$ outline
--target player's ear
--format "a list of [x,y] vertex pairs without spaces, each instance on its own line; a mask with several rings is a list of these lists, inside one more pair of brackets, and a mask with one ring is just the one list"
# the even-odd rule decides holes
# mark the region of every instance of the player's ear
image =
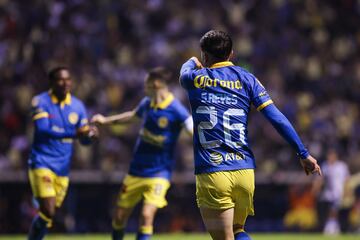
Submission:
[[232,49],[229,55],[228,60],[231,60],[234,56],[234,52]]
[[203,51],[201,51],[201,61],[203,64],[203,65],[207,66],[208,60],[209,62],[209,57],[207,53]]

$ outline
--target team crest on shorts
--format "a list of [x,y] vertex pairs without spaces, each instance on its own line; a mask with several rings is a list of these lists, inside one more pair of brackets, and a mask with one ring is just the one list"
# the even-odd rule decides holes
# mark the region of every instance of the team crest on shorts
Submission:
[[161,117],[158,119],[158,123],[159,127],[164,128],[168,126],[168,119],[165,117]]
[[210,159],[213,163],[218,164],[219,164],[223,161],[223,157],[222,154],[221,154],[218,152],[213,152],[211,153],[210,154]]
[[79,116],[76,112],[71,112],[68,117],[69,122],[74,125],[78,122]]

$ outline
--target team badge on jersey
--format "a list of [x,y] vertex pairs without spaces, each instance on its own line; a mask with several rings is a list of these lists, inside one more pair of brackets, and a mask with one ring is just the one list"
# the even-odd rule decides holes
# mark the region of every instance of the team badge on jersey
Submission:
[[160,117],[158,120],[158,126],[161,128],[166,128],[168,125],[168,119],[165,117]]
[[220,164],[223,160],[223,156],[219,153],[217,152],[214,152],[210,153],[210,158],[212,162],[216,164]]
[[76,112],[71,112],[68,117],[69,122],[74,125],[78,122],[79,116]]

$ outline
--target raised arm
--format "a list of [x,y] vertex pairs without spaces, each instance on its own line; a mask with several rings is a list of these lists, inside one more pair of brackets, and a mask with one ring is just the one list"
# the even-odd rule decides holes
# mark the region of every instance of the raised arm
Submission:
[[180,75],[179,80],[182,87],[186,88],[186,82],[190,80],[193,80],[193,76],[192,76],[195,70],[202,68],[203,68],[202,64],[201,63],[198,59],[197,57],[191,57],[188,61],[183,64],[180,71]]
[[300,161],[303,167],[306,174],[313,173],[317,173],[321,176],[321,171],[320,167],[317,163],[317,160],[310,155],[308,151],[303,144],[301,140],[293,127],[286,117],[282,114],[274,104],[269,104],[268,106],[264,107],[261,111],[265,117],[273,126],[279,133],[295,150],[300,158]]

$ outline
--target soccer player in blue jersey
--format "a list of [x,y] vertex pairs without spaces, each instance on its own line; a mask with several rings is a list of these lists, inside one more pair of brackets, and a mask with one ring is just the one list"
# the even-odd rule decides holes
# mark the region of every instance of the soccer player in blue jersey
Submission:
[[29,178],[33,194],[39,204],[38,214],[34,219],[28,237],[29,240],[42,240],[50,227],[57,208],[61,206],[66,194],[69,182],[68,173],[73,147],[73,139],[78,138],[82,144],[89,144],[92,138],[96,137],[98,133],[96,126],[89,126],[84,105],[79,99],[70,94],[72,79],[68,68],[64,67],[57,67],[49,72],[50,89],[48,92],[44,92],[34,97],[32,101],[32,118],[35,129],[33,142],[28,164],[29,166]]
[[217,240],[244,239],[251,239],[244,230],[245,221],[248,215],[253,215],[254,174],[255,162],[247,137],[247,123],[251,105],[252,103],[288,142],[295,150],[306,173],[322,173],[316,160],[310,155],[286,117],[277,109],[264,87],[255,76],[244,69],[234,65],[230,60],[233,54],[232,41],[228,34],[224,32],[211,30],[204,35],[200,41],[202,63],[195,57],[190,58],[182,67],[180,73],[180,83],[186,89],[191,106],[194,125],[194,152],[197,202],[205,225],[212,238]]
[[170,73],[165,69],[161,67],[151,70],[145,79],[145,90],[146,96],[134,110],[116,115],[105,117],[99,114],[92,118],[93,123],[107,124],[112,123],[127,123],[137,119],[142,119],[142,127],[135,146],[134,155],[128,175],[124,179],[122,188],[118,198],[117,205],[112,223],[113,229],[112,236],[113,240],[119,240],[123,239],[125,226],[130,215],[137,203],[143,200],[143,204],[140,217],[140,224],[136,240],[145,240],[149,239],[153,233],[153,220],[158,208],[168,205],[165,196],[170,185],[170,179],[173,165],[175,145],[182,127],[192,134],[192,119],[185,107],[175,98],[168,88],[168,82],[170,79]]

